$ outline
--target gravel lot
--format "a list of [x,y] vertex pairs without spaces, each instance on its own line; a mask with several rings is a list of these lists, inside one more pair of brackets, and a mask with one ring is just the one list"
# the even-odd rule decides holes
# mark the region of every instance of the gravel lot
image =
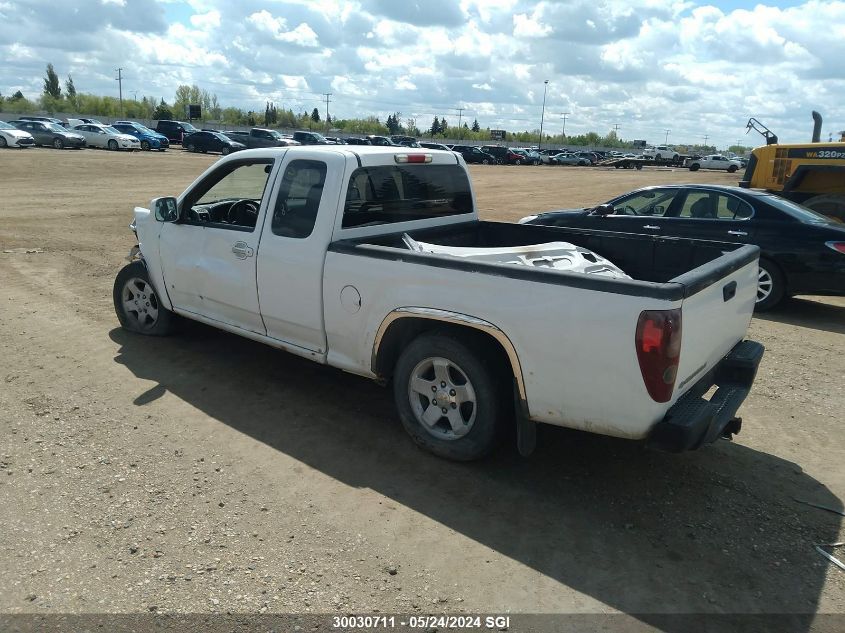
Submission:
[[[94,612],[501,613],[845,613],[845,574],[817,554],[812,544],[845,540],[841,516],[798,504],[794,496],[841,508],[845,482],[842,412],[845,408],[845,299],[799,298],[752,323],[750,335],[768,348],[753,393],[742,408],[742,435],[695,453],[674,456],[649,452],[632,443],[542,427],[538,452],[525,461],[509,446],[484,463],[452,464],[415,449],[396,420],[388,391],[355,377],[195,324],[178,337],[158,340],[129,335],[118,329],[110,301],[113,278],[133,241],[130,210],[157,195],[176,195],[216,158],[173,150],[164,154],[41,150],[0,151],[0,412],[0,613]],[[514,220],[530,212],[599,202],[639,185],[692,181],[736,183],[737,175],[680,170],[478,166],[470,169],[480,207],[485,218]]]

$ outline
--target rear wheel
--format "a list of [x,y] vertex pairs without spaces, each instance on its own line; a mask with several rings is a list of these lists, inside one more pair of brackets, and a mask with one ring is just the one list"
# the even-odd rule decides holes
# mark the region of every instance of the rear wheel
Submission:
[[173,329],[175,322],[175,315],[160,304],[155,290],[150,281],[146,267],[141,261],[135,261],[124,267],[117,275],[113,289],[113,300],[116,313],[122,327],[130,331],[148,335],[161,336],[169,334]]
[[785,285],[784,276],[777,265],[769,260],[761,258],[759,264],[758,283],[757,296],[755,306],[756,312],[763,312],[771,309],[777,305],[783,298],[785,293]]
[[53,141],[52,145],[54,148],[59,150],[63,149],[64,145],[63,141],[59,138],[55,138]]
[[656,154],[654,158],[656,160],[660,160],[662,159],[662,155],[660,154]]
[[108,149],[112,151],[114,151],[118,150],[118,142],[112,139],[108,141]]
[[495,373],[494,364],[484,357],[483,352],[467,345],[447,334],[424,334],[413,340],[403,352],[396,364],[393,379],[395,403],[404,428],[419,446],[441,457],[461,461],[478,459],[488,454],[495,446],[504,417],[506,385]]
[[729,173],[733,173],[736,172],[738,168],[737,167],[736,165],[731,165],[727,168],[727,172]]
[[187,151],[192,152],[192,153],[196,151],[196,148],[194,144],[193,143],[189,143],[187,146]]
[[845,195],[837,194],[826,194],[813,197],[803,202],[803,205],[819,213],[821,213],[839,222],[845,222]]

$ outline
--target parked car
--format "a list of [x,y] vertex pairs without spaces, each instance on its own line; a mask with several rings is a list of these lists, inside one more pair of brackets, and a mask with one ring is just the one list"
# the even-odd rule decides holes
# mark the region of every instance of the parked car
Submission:
[[343,139],[347,145],[371,145],[371,143],[368,139],[355,137],[347,137]]
[[380,146],[398,146],[398,144],[393,141],[389,138],[385,136],[375,135],[368,135],[366,138],[369,140],[371,145]]
[[[398,145],[414,147],[413,145],[407,145],[407,143],[415,142],[418,143],[418,141],[416,137],[404,135],[392,135],[388,138],[394,143]],[[419,147],[419,145],[416,146]]]
[[347,144],[342,138],[336,137],[326,137],[326,140],[332,143],[341,145],[346,144]]
[[395,143],[398,145],[403,147],[418,148],[422,148],[419,142],[415,140],[402,140]]
[[468,164],[497,164],[498,161],[496,157],[476,146],[460,145],[453,145],[451,149],[461,155]]
[[561,153],[551,157],[552,164],[563,165],[588,166],[591,164],[590,160],[578,154]]
[[73,128],[73,131],[80,134],[85,138],[86,142],[89,147],[97,147],[107,149],[114,151],[121,149],[132,150],[140,150],[140,142],[133,136],[121,132],[111,126],[91,124],[79,124]]
[[555,164],[552,158],[559,154],[565,154],[569,151],[562,149],[556,149],[548,148],[539,151],[538,153],[542,164]]
[[491,145],[483,145],[481,150],[495,157],[498,164],[510,164],[521,165],[526,161],[525,156],[514,152],[506,147]]
[[690,171],[696,171],[700,169],[714,169],[725,170],[730,173],[736,172],[742,165],[741,161],[735,159],[731,159],[722,155],[709,155],[694,159],[689,162],[688,167]]
[[0,148],[12,147],[23,148],[31,147],[36,145],[35,140],[29,132],[19,129],[8,123],[0,121]]
[[297,146],[301,144],[292,137],[286,137],[276,130],[260,128],[252,128],[248,131],[225,131],[221,133],[232,140],[242,144],[251,149],[255,148]]
[[127,134],[139,140],[140,144],[142,150],[147,151],[153,150],[166,151],[169,147],[169,140],[165,136],[154,131],[136,122],[128,121],[117,121],[111,126],[122,133]]
[[598,155],[592,152],[584,151],[579,151],[577,152],[572,152],[572,154],[576,156],[587,160],[590,165],[596,164],[600,159]]
[[[538,422],[649,442],[652,446],[677,451],[693,449],[740,430],[735,413],[750,389],[763,352],[761,345],[743,340],[754,308],[759,248],[745,245],[479,221],[466,164],[450,152],[339,146],[328,152],[308,148],[262,149],[219,159],[177,198],[155,198],[147,208],[136,208],[132,225],[139,240],[129,263],[116,276],[112,294],[118,319],[128,332],[167,335],[178,314],[392,386],[400,421],[418,445],[446,458],[469,461],[489,453],[509,426],[523,455],[531,452]],[[719,388],[708,402],[703,398],[714,384]],[[561,316],[576,327],[561,327]],[[578,371],[562,371],[575,362]]]
[[47,123],[54,123],[62,126],[62,120],[54,117],[31,115],[24,115],[19,117],[18,116],[18,120],[25,121],[35,121]]
[[665,145],[662,146],[648,147],[642,150],[642,155],[647,158],[651,158],[655,160],[674,161],[679,161],[680,155],[676,151]]
[[524,156],[523,164],[532,165],[537,165],[541,164],[540,154],[537,151],[524,148],[515,148],[510,151],[512,151],[521,155]]
[[36,144],[44,146],[51,146],[57,149],[69,148],[76,149],[80,149],[86,147],[86,141],[83,136],[75,132],[71,132],[57,123],[40,121],[24,120],[17,120],[8,122],[19,129],[29,133],[33,137]]
[[215,131],[198,131],[184,137],[182,143],[183,149],[192,152],[219,152],[224,156],[240,150],[247,149],[246,145],[232,139],[226,135]]
[[465,147],[463,146],[456,146],[450,147],[444,144],[432,142],[420,142],[419,144],[422,148],[442,150],[443,151],[457,151],[454,147]]
[[199,131],[194,125],[189,122],[185,122],[172,120],[158,120],[156,126],[155,131],[167,137],[170,143],[182,143],[183,137]]
[[323,145],[334,144],[329,141],[320,133],[309,131],[295,131],[292,138],[302,145]]
[[728,186],[691,184],[649,187],[633,191],[593,208],[553,211],[523,218],[522,223],[594,229],[753,244],[760,247],[759,282],[756,304],[757,311],[771,309],[786,297],[800,294],[845,295],[845,226],[806,208],[772,194],[761,191]]

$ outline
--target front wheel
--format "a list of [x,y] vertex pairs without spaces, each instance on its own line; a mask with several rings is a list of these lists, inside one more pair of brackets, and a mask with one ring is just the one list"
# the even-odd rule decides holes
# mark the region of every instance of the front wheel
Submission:
[[151,147],[149,142],[145,140],[141,142],[141,149],[144,151],[150,151]]
[[221,154],[224,156],[228,156],[226,155],[230,154],[231,150],[228,146],[224,146],[221,151]]
[[491,162],[487,159],[482,159],[481,163],[485,165],[487,165]]
[[694,163],[689,166],[689,170],[692,171],[697,171],[700,169],[700,165],[698,163]]
[[117,151],[118,149],[118,142],[112,139],[108,141],[108,149],[112,151]]
[[766,259],[760,259],[759,264],[757,296],[755,306],[755,311],[762,312],[772,309],[782,300],[785,294],[785,285],[784,276],[776,264]]
[[736,165],[731,165],[727,168],[727,172],[729,173],[733,173],[736,172],[738,168],[737,167]]
[[122,327],[132,332],[156,336],[163,336],[172,332],[175,322],[175,315],[160,303],[155,290],[150,281],[146,267],[141,261],[135,261],[124,267],[117,275],[113,289],[113,300],[116,314]]
[[654,160],[660,160],[662,159],[662,155],[660,154],[656,154],[654,158]]
[[59,138],[55,138],[52,144],[54,148],[59,150],[63,149],[64,145],[63,141]]
[[499,379],[493,370],[493,365],[477,351],[454,338],[444,334],[423,334],[411,342],[401,355],[395,367],[393,381],[395,403],[404,428],[419,446],[441,457],[458,461],[466,461],[478,459],[490,453],[496,444],[503,421],[506,402],[502,395],[508,392],[505,381]]

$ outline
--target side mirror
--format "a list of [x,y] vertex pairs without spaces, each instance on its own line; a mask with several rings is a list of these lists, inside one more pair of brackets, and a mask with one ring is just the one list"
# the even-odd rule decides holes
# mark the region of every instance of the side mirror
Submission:
[[593,214],[601,216],[612,215],[614,214],[615,210],[613,206],[609,204],[603,204],[598,206],[593,209]]
[[174,222],[178,220],[178,209],[176,197],[162,197],[154,200],[155,217],[157,221],[164,222]]

